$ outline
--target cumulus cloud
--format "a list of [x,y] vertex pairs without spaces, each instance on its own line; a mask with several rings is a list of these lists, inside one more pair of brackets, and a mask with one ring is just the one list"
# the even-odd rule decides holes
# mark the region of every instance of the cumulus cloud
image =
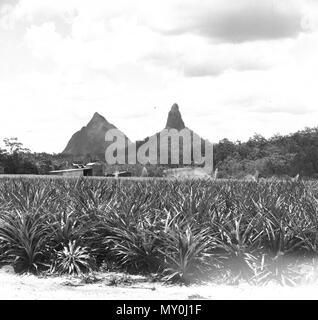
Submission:
[[165,34],[179,34],[188,33],[197,34],[208,38],[213,41],[232,42],[236,43],[264,39],[276,39],[296,36],[307,28],[311,21],[311,15],[306,5],[300,5],[305,1],[297,0],[282,0],[278,1],[256,0],[201,0],[199,5],[196,0],[162,0],[158,1],[140,0],[133,1],[125,0],[118,0],[114,2],[107,2],[100,0],[70,0],[59,2],[52,0],[19,0],[10,12],[6,12],[6,19],[15,22],[23,20],[30,21],[36,21],[44,17],[49,18],[60,16],[71,24],[76,17],[97,19],[101,17],[105,19],[121,16],[134,16],[140,23],[145,24],[155,30]]
[[150,26],[159,31],[165,34],[173,34],[194,33],[208,38],[212,41],[216,41],[236,43],[267,39],[294,38],[305,29],[302,23],[304,16],[300,1],[288,0],[275,1],[241,0],[234,1],[226,0],[201,0],[199,6],[196,1],[186,0],[181,2],[173,0],[159,5],[153,10],[148,3],[149,8],[145,19]]
[[117,16],[126,14],[128,12],[136,10],[136,6],[132,1],[124,0],[119,0],[112,2],[108,2],[101,0],[93,0],[89,1],[83,0],[67,0],[63,1],[49,0],[16,0],[14,4],[10,3],[9,8],[10,9],[3,13],[3,17],[13,25],[19,23],[42,23],[47,20],[59,18],[70,24],[78,17],[82,18],[95,19],[103,18],[106,19]]
[[166,37],[161,43],[160,50],[153,50],[145,59],[150,61],[155,64],[167,66],[175,69],[181,72],[186,76],[191,77],[214,76],[218,76],[227,71],[242,71],[265,70],[269,69],[286,61],[286,56],[292,44],[290,41],[286,40],[277,41],[273,40],[269,42],[267,41],[250,42],[241,44],[221,43],[215,44],[207,43],[203,38],[195,36],[176,36],[171,39]]
[[[112,3],[96,0],[89,3],[83,0],[69,0],[57,5],[57,1],[20,0],[7,15],[11,15],[11,19],[37,21],[38,24],[27,27],[26,40],[30,48],[37,57],[51,59],[61,66],[77,65],[81,68],[90,68],[114,72],[117,66],[129,63],[136,65],[141,61],[172,69],[189,77],[217,76],[228,70],[242,71],[267,69],[280,62],[281,53],[285,45],[278,46],[274,39],[297,36],[302,30],[301,18],[305,10],[299,6],[299,0],[264,1],[256,0],[238,0],[234,2],[229,0],[202,0],[198,6],[195,0],[168,0],[154,1],[138,0],[133,2],[122,0]],[[70,33],[61,38],[56,16],[70,22]],[[39,23],[44,16],[49,22]],[[271,51],[275,47],[275,55]],[[273,41],[270,45],[266,40]]]

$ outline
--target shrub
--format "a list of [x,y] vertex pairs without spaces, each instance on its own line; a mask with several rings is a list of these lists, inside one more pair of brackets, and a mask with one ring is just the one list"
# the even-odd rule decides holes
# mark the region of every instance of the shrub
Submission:
[[17,210],[16,211],[6,212],[1,214],[0,227],[0,240],[2,244],[2,251],[3,249],[2,258],[7,260],[12,263],[18,272],[36,272],[41,267],[45,267],[44,263],[45,259],[43,255],[44,251],[44,247],[48,234],[48,227],[45,221],[45,215],[38,213],[29,213]]
[[89,252],[88,248],[82,247],[76,244],[76,241],[72,241],[67,245],[63,247],[63,250],[56,252],[56,259],[52,267],[52,271],[61,274],[67,274],[71,275],[84,273],[92,270],[93,262]]

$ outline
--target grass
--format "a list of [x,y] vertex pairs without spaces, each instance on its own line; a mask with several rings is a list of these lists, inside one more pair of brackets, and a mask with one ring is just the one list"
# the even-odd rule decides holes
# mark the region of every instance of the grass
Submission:
[[110,269],[136,274],[154,274],[164,281],[188,283],[208,278],[228,283],[243,280],[258,284],[274,281],[284,284],[293,284],[298,279],[292,268],[296,261],[317,258],[318,242],[318,182],[268,181],[252,182],[229,180],[214,181],[196,180],[171,181],[162,179],[150,180],[79,179],[50,177],[11,177],[5,176],[0,179],[0,263],[11,263],[17,272],[31,272],[36,273],[49,270],[57,273],[77,274],[99,269],[106,265]]

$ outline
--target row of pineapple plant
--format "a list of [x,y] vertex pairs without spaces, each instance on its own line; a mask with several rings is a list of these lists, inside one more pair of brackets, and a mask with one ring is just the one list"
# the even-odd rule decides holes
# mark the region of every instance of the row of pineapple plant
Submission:
[[152,180],[140,181],[126,180],[78,179],[15,177],[0,178],[0,264],[12,264],[17,272],[42,272],[79,274],[106,267],[126,272],[154,275],[163,280],[190,283],[197,280],[212,280],[223,283],[244,280],[257,284],[262,284],[272,280],[289,284],[296,283],[298,278],[294,267],[300,260],[317,258],[318,213],[318,184],[314,182],[293,182],[265,181],[257,183],[231,180],[227,181],[214,181],[186,180],[182,181]]

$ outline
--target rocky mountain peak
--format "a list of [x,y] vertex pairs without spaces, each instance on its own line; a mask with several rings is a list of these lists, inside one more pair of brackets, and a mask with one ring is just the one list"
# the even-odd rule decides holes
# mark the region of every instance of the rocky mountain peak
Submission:
[[166,129],[176,129],[180,131],[181,130],[185,128],[185,125],[180,112],[178,104],[174,103],[168,115],[167,123],[166,125]]
[[96,112],[95,112],[89,123],[84,127],[73,135],[67,145],[62,154],[68,154],[76,156],[81,155],[86,155],[88,154],[96,156],[97,155],[104,155],[106,148],[109,143],[105,141],[105,135],[108,130],[117,128],[113,124],[109,123],[103,116]]
[[108,121],[101,115],[97,112],[95,112],[92,118],[88,124],[87,126],[89,126],[93,124],[108,124]]

